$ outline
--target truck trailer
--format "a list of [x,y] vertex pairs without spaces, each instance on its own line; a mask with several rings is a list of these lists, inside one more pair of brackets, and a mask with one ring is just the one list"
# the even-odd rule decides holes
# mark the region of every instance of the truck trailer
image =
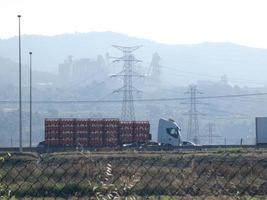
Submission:
[[116,147],[121,146],[128,143],[145,143],[151,140],[150,125],[148,121],[121,121],[115,118],[102,118],[104,119],[86,118],[81,119],[73,118],[45,118],[45,146],[52,147],[75,147],[79,146],[86,147],[91,147],[95,148],[100,147]]
[[267,117],[256,117],[256,145],[267,145]]

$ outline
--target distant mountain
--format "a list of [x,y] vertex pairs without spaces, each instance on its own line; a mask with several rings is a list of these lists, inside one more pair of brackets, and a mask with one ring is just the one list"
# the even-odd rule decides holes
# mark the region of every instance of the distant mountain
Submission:
[[[24,64],[28,64],[28,52],[33,50],[33,60],[34,68],[38,70],[57,73],[58,64],[62,62],[68,55],[72,55],[76,58],[96,58],[99,54],[104,55],[108,53],[112,56],[121,56],[121,53],[110,45],[114,44],[124,46],[139,45],[144,46],[135,52],[136,57],[143,60],[143,65],[147,70],[153,53],[158,52],[162,59],[162,70],[164,82],[187,85],[200,79],[214,80],[225,74],[228,75],[230,82],[243,85],[264,84],[267,82],[266,76],[267,70],[267,50],[242,46],[230,43],[207,43],[187,45],[170,45],[157,43],[152,41],[128,36],[121,34],[110,32],[91,32],[89,33],[66,34],[51,37],[47,36],[29,35],[22,36],[22,60]],[[14,36],[13,38],[0,40],[0,56],[7,57],[17,62],[18,54],[17,46],[18,39]]]
[[[0,57],[0,72],[1,70],[0,77],[0,88],[4,88],[7,86],[11,86],[11,85],[16,87],[18,86],[19,68],[18,63],[8,58],[6,58]],[[57,76],[48,72],[46,72],[40,71],[35,69],[33,72],[33,83],[35,84],[39,84],[51,82],[55,82]],[[22,81],[23,85],[28,85],[29,81],[29,67],[26,65],[22,65]]]
[[18,66],[15,62],[10,59],[0,57],[0,72],[1,70],[0,77],[0,81],[1,85],[5,85],[13,83],[18,79],[18,75],[19,71],[18,70]]

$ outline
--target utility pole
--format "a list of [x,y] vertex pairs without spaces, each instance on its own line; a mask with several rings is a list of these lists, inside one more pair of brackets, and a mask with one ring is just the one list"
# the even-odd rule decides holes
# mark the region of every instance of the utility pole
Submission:
[[113,62],[123,62],[123,70],[120,72],[116,74],[111,76],[112,77],[122,77],[123,79],[123,86],[120,88],[114,91],[114,93],[118,92],[122,92],[123,94],[123,99],[121,115],[121,119],[125,121],[131,121],[135,120],[135,114],[133,100],[133,92],[141,92],[134,87],[133,86],[133,78],[142,77],[144,77],[143,76],[133,70],[134,64],[142,61],[137,59],[136,59],[132,53],[134,51],[141,47],[142,46],[125,47],[121,46],[113,45],[113,47],[123,52],[123,56],[121,57],[116,57]]
[[213,143],[213,139],[212,141],[213,137],[213,132],[214,124],[212,123],[208,123],[208,127],[209,139],[209,143],[210,145]]
[[30,60],[30,125],[29,129],[30,133],[30,138],[29,147],[32,148],[32,52],[29,52]]
[[202,104],[202,103],[197,101],[197,94],[203,94],[197,90],[197,86],[195,85],[190,85],[189,90],[189,91],[184,94],[190,94],[190,102],[185,104],[190,104],[189,111],[184,114],[189,116],[188,121],[187,136],[187,140],[190,140],[197,144],[199,144],[199,130],[198,115],[204,115],[197,111],[197,104]]
[[23,152],[22,143],[22,92],[21,75],[21,32],[20,23],[21,15],[17,15],[18,19],[19,31],[19,148],[20,152]]
[[13,147],[13,139],[11,135],[10,142],[10,146]]

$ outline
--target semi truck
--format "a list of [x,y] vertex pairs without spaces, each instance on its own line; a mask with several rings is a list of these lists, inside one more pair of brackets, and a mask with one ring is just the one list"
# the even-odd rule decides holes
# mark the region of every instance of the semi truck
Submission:
[[[125,147],[138,146],[151,143],[150,125],[149,121],[122,121],[116,118],[103,118],[99,119],[93,118],[47,118],[44,120],[45,136],[45,141],[39,143],[38,147],[45,148],[49,148],[60,149],[76,147],[92,148],[96,149],[106,147],[116,148],[117,147]],[[160,119],[158,125],[158,142],[153,142],[163,145],[179,146],[182,144],[181,137],[181,129],[175,121],[171,119]]]
[[103,118],[99,119],[91,118],[45,118],[45,147],[76,147],[78,146],[95,148],[100,147],[116,147],[121,146],[126,143],[145,143],[151,140],[150,125],[148,121],[121,121],[115,118]]
[[158,126],[158,142],[161,144],[166,145],[179,146],[182,144],[181,137],[181,129],[175,121],[171,119],[165,119],[161,118],[159,121]]

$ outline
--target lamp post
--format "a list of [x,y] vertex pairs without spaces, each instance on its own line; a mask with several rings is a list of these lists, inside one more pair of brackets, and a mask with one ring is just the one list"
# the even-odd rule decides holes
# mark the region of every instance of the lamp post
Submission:
[[21,15],[17,15],[18,19],[19,31],[19,149],[21,153],[23,151],[22,146],[22,94],[21,77],[21,38],[20,27],[20,23]]
[[30,58],[30,125],[29,129],[30,133],[30,148],[32,148],[32,52],[29,52]]

